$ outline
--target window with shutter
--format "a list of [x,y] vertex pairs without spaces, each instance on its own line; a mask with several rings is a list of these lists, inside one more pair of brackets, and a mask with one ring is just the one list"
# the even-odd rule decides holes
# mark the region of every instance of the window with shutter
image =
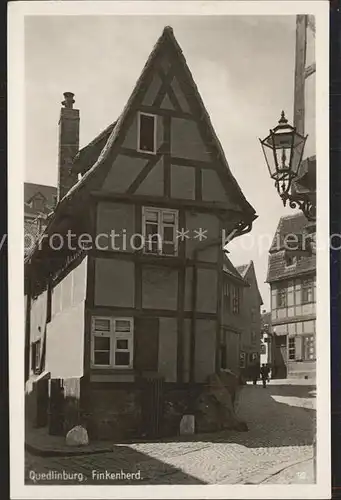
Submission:
[[177,255],[178,249],[177,240],[178,222],[178,210],[163,209],[148,207],[143,207],[143,221],[142,221],[144,245],[144,253],[157,254],[172,256]]

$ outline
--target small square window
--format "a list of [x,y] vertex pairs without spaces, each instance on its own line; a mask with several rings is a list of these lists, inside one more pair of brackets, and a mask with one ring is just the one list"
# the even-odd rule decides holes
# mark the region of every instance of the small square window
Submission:
[[139,119],[138,150],[145,152],[151,153],[155,153],[156,131],[156,116],[147,114],[139,113]]

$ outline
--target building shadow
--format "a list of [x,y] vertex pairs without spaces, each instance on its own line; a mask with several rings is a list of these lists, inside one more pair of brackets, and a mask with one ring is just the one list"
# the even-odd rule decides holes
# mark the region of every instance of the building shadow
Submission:
[[[124,445],[113,445],[110,453],[99,454],[84,456],[79,455],[71,457],[46,457],[34,458],[33,467],[30,463],[30,456],[26,451],[25,484],[52,485],[130,485],[134,486],[160,484],[207,484],[201,480],[167,463]],[[39,474],[47,474],[52,471],[53,476],[42,479]],[[32,469],[36,475],[36,481],[33,480]],[[132,475],[127,478],[127,474]]]

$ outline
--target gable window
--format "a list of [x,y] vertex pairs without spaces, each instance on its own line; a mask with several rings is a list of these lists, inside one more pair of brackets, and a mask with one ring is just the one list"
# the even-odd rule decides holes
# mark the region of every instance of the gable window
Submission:
[[143,229],[144,253],[168,255],[177,255],[177,238],[176,238],[178,226],[178,211],[174,210],[143,207]]
[[277,291],[277,307],[279,308],[286,307],[287,303],[287,290],[284,286],[283,288],[279,288]]
[[311,303],[309,302],[314,302],[314,285],[313,280],[303,280],[302,285],[302,304]]
[[32,370],[35,374],[39,372],[40,367],[41,353],[41,340],[38,340],[32,343],[31,356],[31,368]]
[[37,211],[43,211],[45,207],[45,199],[38,195],[34,198],[33,197],[32,203],[33,209]]
[[92,366],[100,368],[132,368],[133,360],[133,318],[127,318],[94,317],[92,323]]
[[156,151],[156,116],[151,114],[139,113],[138,122],[138,150],[142,152],[155,153]]
[[296,265],[298,260],[296,256],[287,256],[285,260],[285,266],[288,267],[294,267]]

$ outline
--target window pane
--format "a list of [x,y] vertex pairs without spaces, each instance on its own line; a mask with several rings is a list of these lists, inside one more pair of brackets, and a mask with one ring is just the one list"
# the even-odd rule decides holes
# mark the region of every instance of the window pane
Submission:
[[97,365],[110,365],[110,352],[98,351],[94,353],[94,364]]
[[124,350],[128,350],[128,340],[126,339],[117,339],[116,342],[116,349]]
[[115,351],[115,365],[118,366],[129,366],[130,362],[130,353],[128,352]]
[[141,114],[140,117],[140,150],[152,152],[154,151],[154,116],[150,116]]
[[164,227],[163,236],[164,242],[173,242],[174,240],[174,227],[172,226],[166,226]]
[[145,234],[147,239],[149,235],[154,235],[158,234],[158,225],[153,223],[147,223],[146,226]]
[[163,254],[168,255],[174,255],[175,253],[175,245],[172,243],[164,243],[163,246]]
[[95,336],[94,339],[94,347],[95,351],[110,351],[110,338],[108,337],[99,337]]
[[118,332],[130,332],[131,326],[131,322],[128,320],[115,320],[115,331]]

